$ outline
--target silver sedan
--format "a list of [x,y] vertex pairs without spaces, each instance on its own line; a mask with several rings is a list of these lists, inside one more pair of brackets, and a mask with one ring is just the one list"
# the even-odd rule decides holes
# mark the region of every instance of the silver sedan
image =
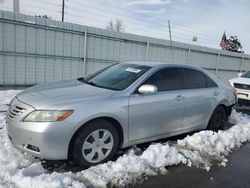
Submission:
[[16,96],[11,102],[7,115],[7,129],[9,137],[13,144],[21,150],[43,159],[52,160],[59,160],[70,159],[85,167],[109,161],[118,149],[141,143],[147,142],[193,131],[207,129],[215,131],[223,129],[233,106],[236,102],[236,94],[233,88],[217,78],[212,74],[200,68],[186,65],[168,64],[153,62],[130,62],[126,63],[115,64],[84,78],[39,85],[25,90]]

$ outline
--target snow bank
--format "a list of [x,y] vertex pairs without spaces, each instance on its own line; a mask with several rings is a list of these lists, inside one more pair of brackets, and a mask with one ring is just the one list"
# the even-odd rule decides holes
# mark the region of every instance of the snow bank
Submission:
[[[46,187],[50,188],[73,187],[85,187],[84,184],[76,180],[78,178],[70,172],[66,173],[57,173],[55,172],[50,174],[46,172],[47,171],[41,167],[40,161],[36,160],[30,155],[24,154],[15,149],[9,141],[7,137],[5,125],[5,114],[2,112],[0,112],[0,174],[0,187],[16,187],[25,188],[29,187],[36,188],[42,188]],[[0,108],[4,111],[12,98],[20,91],[0,91]]]
[[[4,91],[0,91],[0,113],[1,113],[5,112],[8,108],[8,105],[10,101],[16,94],[20,92],[21,91],[15,90],[8,90]],[[0,116],[0,129],[2,128],[4,124],[1,122],[4,122],[5,116],[1,115]]]
[[[39,161],[26,154],[22,154],[14,148],[8,140],[5,127],[5,116],[3,112],[0,112],[0,175],[0,187],[86,187],[90,185],[97,187],[110,187],[114,186],[123,187],[143,180],[145,176],[151,176],[167,172],[166,167],[181,164],[189,166],[196,166],[204,169],[209,170],[214,163],[225,167],[227,163],[226,157],[235,149],[241,146],[242,143],[250,141],[250,117],[241,113],[233,112],[229,120],[236,125],[225,131],[220,131],[217,133],[210,131],[201,131],[185,138],[174,142],[156,143],[151,144],[148,148],[141,152],[139,148],[133,147],[115,161],[111,161],[76,173],[69,172],[65,173],[60,173],[56,172],[50,173],[43,169]],[[5,108],[4,105],[9,103],[10,99],[19,91],[0,91],[0,108]]]

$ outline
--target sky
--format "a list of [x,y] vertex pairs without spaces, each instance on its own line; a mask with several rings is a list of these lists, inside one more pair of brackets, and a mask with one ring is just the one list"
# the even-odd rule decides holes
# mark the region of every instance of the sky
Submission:
[[[105,28],[109,21],[118,19],[122,20],[126,33],[130,33],[169,40],[168,19],[170,21],[172,40],[175,41],[204,46],[221,49],[219,45],[224,30],[228,38],[232,35],[237,35],[241,42],[245,53],[250,54],[250,13],[249,9],[250,5],[250,0],[65,0],[65,21],[85,25],[101,28]],[[62,0],[20,0],[20,12],[24,14],[35,15],[46,15],[56,20],[61,20],[61,8]],[[12,7],[13,0],[0,0],[0,10],[7,10],[12,11]],[[194,36],[197,37],[197,42],[192,41]]]

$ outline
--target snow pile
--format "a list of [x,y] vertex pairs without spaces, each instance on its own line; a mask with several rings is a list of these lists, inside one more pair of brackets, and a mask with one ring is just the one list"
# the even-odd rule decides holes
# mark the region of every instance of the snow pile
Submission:
[[8,107],[7,105],[9,104],[10,100],[20,92],[19,90],[8,90],[4,91],[0,91],[0,112],[6,111]]
[[216,133],[212,131],[201,131],[176,142],[156,143],[150,145],[140,156],[135,154],[139,152],[134,152],[139,148],[130,150],[128,153],[120,157],[114,162],[110,162],[94,167],[92,167],[87,170],[77,173],[77,176],[83,177],[92,184],[99,187],[104,187],[109,185],[113,186],[124,187],[130,183],[133,183],[143,179],[144,176],[150,176],[166,172],[166,167],[169,166],[181,164],[189,166],[195,166],[206,169],[208,172],[213,164],[217,164],[221,166],[226,166],[227,160],[226,158],[230,152],[241,146],[242,143],[250,141],[250,117],[234,111],[230,117],[230,121],[237,124],[226,131],[220,131]]
[[45,169],[43,169],[39,161],[35,160],[31,155],[23,154],[15,149],[13,147],[7,138],[6,131],[5,128],[0,131],[0,146],[1,144],[0,153],[0,187],[19,187],[23,188],[32,187],[36,188],[37,187],[41,187],[58,188],[71,186],[76,187],[85,187],[84,184],[74,180],[77,178],[71,172],[60,174],[62,173],[56,173],[48,174]]
[[[210,131],[201,131],[185,138],[181,140],[165,142],[166,143],[154,143],[142,152],[139,148],[133,147],[115,161],[111,161],[76,173],[69,172],[63,173],[54,172],[50,173],[43,169],[39,161],[26,154],[23,154],[16,150],[8,140],[5,127],[5,116],[3,112],[0,113],[0,187],[87,187],[90,185],[97,187],[123,187],[143,180],[145,176],[151,176],[167,172],[166,167],[174,165],[183,164],[189,166],[196,166],[204,169],[209,170],[214,163],[222,166],[226,166],[227,161],[226,157],[235,149],[241,146],[242,143],[250,141],[250,117],[240,113],[233,112],[229,120],[236,125],[225,131],[220,131],[217,133]],[[11,99],[18,91],[0,91],[0,108],[5,108],[4,105],[9,103]]]
[[[70,172],[66,173],[56,173],[48,174],[45,169],[42,168],[40,161],[36,160],[30,155],[24,154],[15,149],[9,141],[7,137],[5,126],[5,114],[2,112],[0,112],[0,170],[0,187],[18,187],[25,188],[30,187],[37,188],[44,187],[53,188],[70,187],[68,186],[77,187],[85,187],[83,183],[75,180],[76,176]],[[5,110],[7,105],[10,101],[19,91],[0,91],[0,107]]]
[[[5,91],[1,91],[0,96],[0,113],[6,112],[5,111],[8,109],[8,105],[10,101],[16,94],[20,92],[21,91],[15,90],[7,90]],[[4,116],[0,114],[0,129],[4,127],[2,126],[5,124],[1,123],[5,121],[5,116]]]

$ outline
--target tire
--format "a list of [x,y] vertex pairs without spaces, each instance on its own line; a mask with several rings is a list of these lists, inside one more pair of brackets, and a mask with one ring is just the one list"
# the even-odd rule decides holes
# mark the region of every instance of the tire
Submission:
[[233,107],[228,107],[226,111],[227,121],[232,113]]
[[86,124],[76,137],[73,148],[73,160],[79,165],[85,168],[109,161],[113,157],[117,150],[119,145],[119,135],[117,129],[109,122],[103,119],[98,120],[90,122],[91,123]]
[[209,122],[207,128],[209,130],[215,131],[217,132],[219,130],[224,130],[225,128],[226,123],[227,119],[226,113],[223,107],[219,106],[217,106],[209,120]]

